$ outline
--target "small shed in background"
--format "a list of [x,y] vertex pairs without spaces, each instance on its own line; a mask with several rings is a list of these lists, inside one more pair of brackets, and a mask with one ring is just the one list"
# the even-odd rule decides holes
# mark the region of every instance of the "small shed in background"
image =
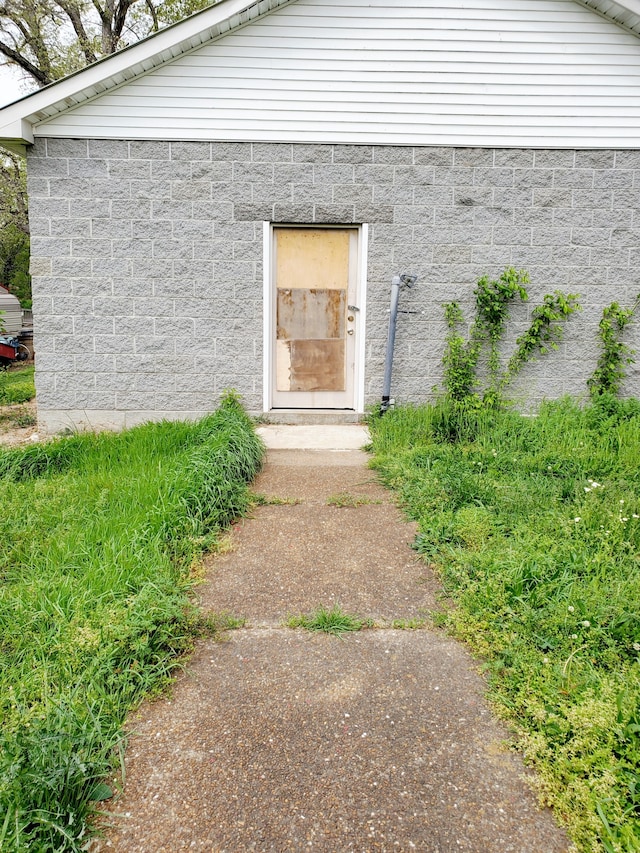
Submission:
[[0,285],[0,329],[3,329],[5,334],[16,336],[20,334],[22,327],[23,312],[18,298],[12,294],[4,287]]

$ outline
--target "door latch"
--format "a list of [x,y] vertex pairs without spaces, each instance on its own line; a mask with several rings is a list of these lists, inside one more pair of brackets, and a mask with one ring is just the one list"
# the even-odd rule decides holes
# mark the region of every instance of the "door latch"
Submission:
[[359,307],[358,307],[354,305],[347,305],[348,310],[354,312],[358,312],[360,311]]

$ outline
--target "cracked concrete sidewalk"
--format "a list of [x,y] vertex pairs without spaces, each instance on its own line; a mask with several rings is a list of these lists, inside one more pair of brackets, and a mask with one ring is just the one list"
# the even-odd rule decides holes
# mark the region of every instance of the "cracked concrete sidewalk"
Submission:
[[[326,444],[346,442],[337,432],[320,450],[308,432],[302,449],[283,449],[292,439],[265,428],[272,447],[254,490],[297,503],[261,506],[234,528],[232,552],[209,559],[207,577],[198,594],[203,608],[212,612],[228,611],[247,618],[247,627],[230,633],[226,643],[202,642],[168,698],[145,704],[131,722],[124,795],[109,807],[109,829],[94,849],[134,853],[276,851],[385,851],[559,853],[573,849],[548,810],[540,810],[520,759],[502,747],[506,732],[490,713],[476,665],[462,646],[431,626],[427,614],[437,606],[438,581],[410,548],[415,532],[367,467],[367,456],[362,451],[326,449]],[[337,638],[283,627],[287,615],[304,613],[336,603],[346,612],[373,618],[380,627]],[[426,620],[420,630],[392,629],[393,620]],[[329,506],[329,497],[349,494],[358,506]]]

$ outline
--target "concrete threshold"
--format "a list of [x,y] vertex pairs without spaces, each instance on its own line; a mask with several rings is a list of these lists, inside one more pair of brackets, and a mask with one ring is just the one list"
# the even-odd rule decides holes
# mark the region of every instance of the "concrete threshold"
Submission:
[[261,425],[257,431],[268,449],[293,450],[329,450],[340,451],[360,449],[371,441],[367,426],[356,424],[290,425],[275,424]]
[[352,410],[321,410],[317,409],[309,410],[292,410],[281,409],[270,411],[260,416],[265,423],[276,424],[301,425],[327,425],[356,424],[362,421],[363,415]]

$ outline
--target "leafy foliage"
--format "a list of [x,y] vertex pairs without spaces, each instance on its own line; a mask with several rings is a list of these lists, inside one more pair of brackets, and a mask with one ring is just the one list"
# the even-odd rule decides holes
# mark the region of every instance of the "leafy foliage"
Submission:
[[31,281],[29,271],[29,230],[27,209],[26,178],[23,160],[17,155],[0,148],[0,283],[17,296],[23,307],[31,307]]
[[559,324],[569,317],[578,307],[576,295],[570,294],[566,295],[559,291],[544,296],[543,303],[535,308],[532,313],[532,321],[528,330],[516,340],[516,349],[509,362],[502,384],[506,384],[524,365],[533,358],[535,353],[545,354],[552,350],[557,349],[557,342],[561,337],[561,328]]
[[29,236],[18,229],[12,222],[3,227],[0,233],[0,283],[19,299],[22,308],[31,308],[31,277],[29,271],[30,247]]
[[474,293],[476,300],[476,318],[472,327],[471,340],[476,341],[479,348],[487,340],[489,347],[488,364],[492,388],[497,386],[500,367],[498,346],[503,334],[510,304],[518,297],[523,301],[527,301],[528,295],[524,285],[529,283],[528,273],[522,271],[518,272],[513,268],[507,268],[497,280],[491,280],[486,276],[479,279]]
[[[528,294],[525,286],[529,281],[527,272],[508,268],[494,281],[485,276],[479,279],[474,291],[476,312],[467,341],[456,329],[464,319],[459,305],[454,302],[445,305],[445,318],[448,328],[446,348],[443,358],[445,387],[448,398],[456,403],[498,405],[505,387],[536,352],[544,353],[556,348],[562,332],[560,323],[578,308],[577,296],[557,291],[544,297],[543,304],[533,309],[530,329],[516,340],[516,349],[505,369],[501,368],[500,347],[510,307],[516,298],[527,302]],[[479,360],[483,350],[487,350],[488,383],[480,393],[477,371]]]
[[632,320],[636,309],[640,301],[640,293],[631,308],[623,309],[615,302],[604,308],[602,317],[600,321],[598,334],[601,348],[595,371],[588,381],[590,396],[594,399],[602,395],[611,395],[615,396],[619,393],[621,384],[625,376],[625,365],[630,364],[634,361],[635,352],[621,341],[623,330]]
[[3,0],[0,10],[0,52],[8,62],[19,67],[38,86],[44,86],[158,30],[211,4],[202,0],[168,0],[162,3],[151,0],[95,0],[89,5],[75,0]]
[[468,399],[473,395],[476,382],[476,368],[479,355],[479,347],[467,342],[457,331],[457,325],[463,322],[463,316],[460,307],[456,302],[445,304],[445,317],[448,329],[446,346],[443,358],[445,386],[448,394],[451,399],[458,402]]

